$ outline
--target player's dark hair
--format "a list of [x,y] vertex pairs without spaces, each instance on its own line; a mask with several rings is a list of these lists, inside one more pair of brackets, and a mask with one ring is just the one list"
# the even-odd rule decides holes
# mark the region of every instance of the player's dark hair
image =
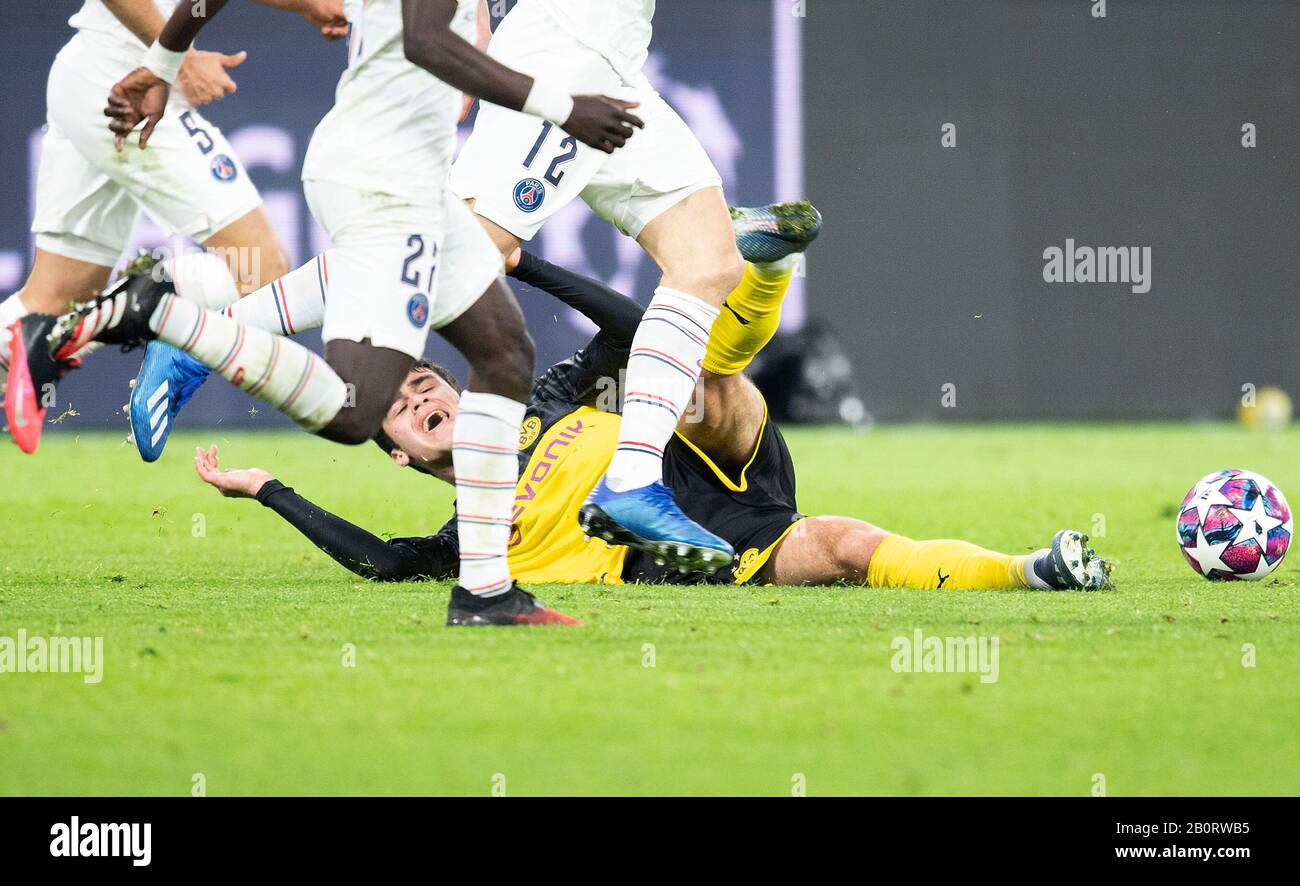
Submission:
[[[424,360],[417,360],[411,367],[411,372],[429,372],[439,377],[460,393],[461,389],[457,377],[446,367]],[[384,431],[381,426],[373,438],[374,442],[383,450],[386,455],[390,455],[395,450],[400,448]],[[420,466],[413,463],[410,466],[423,473],[430,473]]]

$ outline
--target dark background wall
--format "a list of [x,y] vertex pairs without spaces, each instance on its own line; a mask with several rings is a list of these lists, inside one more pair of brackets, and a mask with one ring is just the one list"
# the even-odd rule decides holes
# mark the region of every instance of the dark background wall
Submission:
[[[770,202],[779,171],[799,164],[799,156],[776,156],[776,128],[785,114],[797,114],[799,105],[774,110],[777,42],[773,37],[786,0],[660,0],[648,76],[700,137],[720,171],[730,198],[738,204]],[[344,45],[321,42],[300,18],[245,1],[230,4],[199,39],[200,48],[230,52],[248,50],[249,60],[233,72],[239,93],[201,109],[231,140],[259,188],[295,262],[303,262],[328,244],[306,207],[298,174],[313,129],[332,104],[335,86],[347,59]],[[0,299],[21,286],[30,261],[33,188],[44,120],[47,73],[56,53],[74,34],[66,23],[81,1],[0,0],[0,32],[5,38],[9,84],[0,103],[0,156],[5,160],[0,195]],[[529,247],[550,259],[596,276],[646,302],[658,281],[654,265],[637,246],[578,203],[553,218]],[[120,410],[141,357],[105,351],[61,384],[59,410],[72,406],[79,416],[50,429],[72,434],[90,427],[126,428]],[[516,288],[538,347],[539,366],[565,358],[590,337],[591,326],[544,295],[521,285]],[[181,421],[186,425],[286,426],[288,422],[266,407],[250,415],[250,398],[219,381],[205,385]],[[461,371],[460,357],[431,334],[428,355]],[[151,247],[166,240],[146,218],[137,227],[135,244]],[[307,333],[298,340],[318,348],[319,334]],[[797,115],[785,127],[798,130]]]
[[[809,316],[828,318],[855,360],[867,407],[879,418],[1056,416],[1181,417],[1229,413],[1240,400],[1242,384],[1278,384],[1300,396],[1297,224],[1300,219],[1300,4],[1294,2],[1110,0],[1105,18],[1093,18],[1093,0],[808,0],[804,29],[808,190],[827,216],[827,228],[808,262]],[[1154,283],[1145,295],[1120,284],[1044,284],[1042,250],[1069,237],[1081,244],[1151,246]],[[941,385],[956,385],[956,410],[941,407]],[[1256,124],[1258,148],[1242,148],[1242,126]],[[941,126],[956,124],[957,147],[941,147]]]

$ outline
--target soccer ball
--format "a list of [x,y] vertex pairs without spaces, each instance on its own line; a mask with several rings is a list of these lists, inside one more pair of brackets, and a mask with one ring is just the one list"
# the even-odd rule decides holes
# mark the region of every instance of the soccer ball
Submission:
[[1211,580],[1258,580],[1268,575],[1280,564],[1290,546],[1293,524],[1289,506],[1280,489],[1260,474],[1236,469],[1216,471],[1196,483],[1182,501],[1176,523],[1177,536],[1183,556],[1198,573]]

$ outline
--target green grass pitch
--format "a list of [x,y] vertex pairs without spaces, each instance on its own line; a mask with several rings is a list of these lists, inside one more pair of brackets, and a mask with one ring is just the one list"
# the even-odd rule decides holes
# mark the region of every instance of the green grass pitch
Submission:
[[[38,456],[27,459],[6,443],[0,455],[0,524],[6,529],[0,575],[0,634],[103,636],[103,681],[90,686],[77,674],[0,674],[0,794],[189,794],[199,773],[209,794],[688,794],[853,794],[1090,794],[1100,773],[1109,795],[1300,793],[1300,629],[1297,554],[1263,583],[1214,585],[1194,575],[1174,542],[1173,510],[1193,481],[1221,466],[1264,472],[1300,503],[1300,433],[1263,434],[1213,425],[891,427],[868,432],[790,429],[804,511],[854,515],[916,537],[959,537],[1014,553],[1040,546],[1061,526],[1100,530],[1097,548],[1118,561],[1118,591],[1101,594],[884,590],[849,588],[542,587],[542,598],[589,623],[582,629],[446,629],[446,585],[365,583],[346,573],[256,502],[224,500],[194,477],[189,458],[196,443],[218,442],[226,467],[261,466],[312,499],[382,534],[430,532],[448,516],[452,490],[389,465],[373,448],[343,449],[296,433],[176,435],[159,464],[143,465],[119,436],[50,434]],[[1000,679],[985,684],[974,674],[895,673],[890,642],[918,628],[928,636],[999,637]],[[355,646],[355,667],[344,667],[345,643]],[[1254,667],[1243,665],[1246,644],[1254,644]]]

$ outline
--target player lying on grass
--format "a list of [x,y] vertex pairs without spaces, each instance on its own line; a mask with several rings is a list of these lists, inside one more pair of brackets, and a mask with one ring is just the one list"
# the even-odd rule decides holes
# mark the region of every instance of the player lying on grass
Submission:
[[[763,397],[741,371],[775,333],[794,258],[746,265],[743,283],[731,296],[711,333],[696,410],[683,419],[665,452],[665,476],[685,513],[734,545],[739,557],[717,577],[699,573],[683,575],[656,562],[656,553],[585,537],[573,517],[612,456],[619,434],[620,415],[595,408],[620,402],[616,386],[643,311],[636,303],[596,282],[523,253],[510,275],[548,292],[591,319],[600,329],[587,347],[542,375],[534,385],[519,441],[519,466],[509,559],[513,574],[521,581],[555,583],[658,581],[811,584],[846,582],[873,586],[962,589],[1098,589],[1109,585],[1109,564],[1086,547],[1087,537],[1073,530],[1058,531],[1050,547],[1029,555],[1006,555],[956,540],[915,541],[847,516],[804,516],[796,505],[794,466],[780,430],[769,421]],[[199,476],[229,497],[252,497],[282,516],[333,558],[357,574],[377,580],[449,579],[455,576],[459,548],[455,518],[434,535],[384,540],[322,509],[258,469],[221,471],[215,447],[195,452]],[[451,439],[459,402],[459,388],[447,370],[423,362],[412,369],[383,422],[377,441],[397,464],[453,483]],[[776,214],[812,211],[798,204],[777,209],[734,210],[742,253],[754,254],[753,242]]]

